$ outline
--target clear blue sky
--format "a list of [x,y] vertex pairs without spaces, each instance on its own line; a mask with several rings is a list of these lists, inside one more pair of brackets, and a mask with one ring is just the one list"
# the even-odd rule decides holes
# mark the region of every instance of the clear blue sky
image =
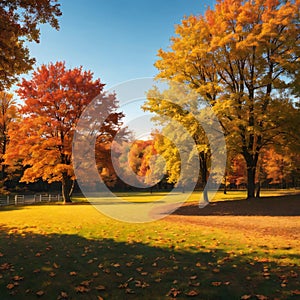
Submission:
[[110,87],[123,81],[143,77],[155,76],[156,72],[154,65],[157,52],[160,48],[166,49],[170,43],[169,38],[174,35],[174,24],[179,24],[185,15],[196,14],[203,14],[208,5],[213,7],[215,1],[209,0],[202,1],[198,0],[60,0],[63,15],[60,19],[61,30],[57,31],[53,29],[48,25],[43,25],[41,29],[41,44],[30,44],[29,48],[32,56],[37,60],[36,66],[62,60],[66,62],[67,66],[73,68],[81,65],[85,68],[94,72],[95,78],[99,78]]

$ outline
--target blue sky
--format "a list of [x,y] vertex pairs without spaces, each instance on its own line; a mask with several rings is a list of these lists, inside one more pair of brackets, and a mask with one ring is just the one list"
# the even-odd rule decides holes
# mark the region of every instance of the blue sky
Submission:
[[157,50],[161,48],[167,49],[170,37],[174,35],[174,25],[179,24],[185,15],[196,14],[203,14],[208,5],[213,7],[215,1],[185,0],[64,0],[60,0],[63,15],[60,19],[61,30],[57,31],[53,29],[48,25],[43,25],[41,29],[41,44],[29,44],[31,55],[37,59],[36,65],[64,60],[69,68],[73,68],[81,65],[95,73],[95,78],[100,78],[103,83],[110,87],[124,81],[142,77],[154,76],[157,71],[153,65],[156,59]]

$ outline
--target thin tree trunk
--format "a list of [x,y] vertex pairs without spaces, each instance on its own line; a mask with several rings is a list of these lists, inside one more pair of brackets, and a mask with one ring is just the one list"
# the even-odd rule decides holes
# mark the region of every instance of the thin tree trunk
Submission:
[[224,178],[225,183],[224,184],[224,188],[223,193],[226,194],[227,194],[227,187],[226,182],[227,184],[227,179],[226,172]]
[[260,198],[260,194],[261,186],[260,182],[258,182],[258,186],[255,197],[258,198]]

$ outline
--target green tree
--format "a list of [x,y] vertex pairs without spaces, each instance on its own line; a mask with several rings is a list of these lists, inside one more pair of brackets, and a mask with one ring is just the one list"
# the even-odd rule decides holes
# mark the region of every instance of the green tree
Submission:
[[40,33],[39,24],[49,23],[54,29],[59,29],[58,21],[57,18],[62,14],[56,0],[0,0],[0,91],[10,88],[10,86],[16,82],[19,75],[27,72],[32,69],[35,59],[30,57],[29,48],[25,45],[25,41],[33,42],[39,42]]
[[257,163],[262,149],[275,142],[289,139],[290,127],[296,124],[289,124],[294,106],[292,99],[288,93],[293,92],[297,95],[295,87],[299,81],[300,54],[299,41],[299,1],[259,0],[250,1],[236,0],[218,0],[214,9],[208,9],[204,16],[191,16],[185,19],[176,27],[176,37],[172,37],[170,51],[159,50],[159,59],[155,64],[159,71],[158,78],[166,78],[187,84],[209,102],[218,116],[226,135],[228,146],[234,148],[236,152],[241,154],[245,160],[247,168],[247,180],[248,198],[253,198],[255,194],[255,182]]

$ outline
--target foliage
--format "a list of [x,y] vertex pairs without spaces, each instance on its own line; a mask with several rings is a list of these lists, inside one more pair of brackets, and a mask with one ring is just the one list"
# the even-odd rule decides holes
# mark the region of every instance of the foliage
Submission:
[[5,181],[7,178],[7,172],[5,164],[3,163],[9,141],[8,130],[12,125],[17,116],[17,108],[16,103],[13,98],[13,95],[5,92],[0,92],[0,150],[1,172],[1,193],[7,193],[5,186]]
[[286,126],[290,118],[293,107],[292,99],[286,94],[280,94],[284,90],[287,94],[299,81],[299,2],[274,0],[266,1],[218,0],[214,10],[207,9],[205,16],[191,16],[183,20],[181,24],[177,26],[176,31],[177,36],[172,39],[171,49],[167,51],[160,50],[158,54],[159,58],[155,65],[159,70],[158,78],[168,78],[180,82],[187,83],[212,105],[221,122],[227,136],[228,146],[233,148],[243,156],[247,165],[247,173],[248,197],[253,198],[255,190],[255,180],[257,164],[262,149],[268,145],[273,143],[283,136],[287,138],[291,130]]
[[201,112],[200,108],[204,103],[193,90],[187,88],[183,85],[178,85],[170,81],[168,89],[161,91],[156,87],[149,91],[143,109],[155,113],[153,119],[162,129],[156,134],[155,145],[155,149],[162,157],[161,165],[165,164],[165,171],[168,177],[168,182],[184,187],[188,187],[199,181],[203,187],[206,184],[210,160],[210,150],[208,146],[208,141],[203,128],[195,116],[196,115],[200,116]]
[[[72,162],[72,140],[76,124],[79,119],[84,108],[97,96],[97,103],[100,113],[114,113],[117,106],[115,95],[103,92],[104,85],[99,79],[93,80],[93,74],[89,71],[83,71],[82,67],[71,69],[67,69],[63,62],[58,62],[54,64],[43,65],[34,72],[31,80],[23,80],[19,87],[18,94],[25,102],[20,111],[24,116],[9,132],[11,142],[7,150],[6,159],[7,164],[16,164],[21,163],[26,169],[21,180],[25,182],[32,182],[41,178],[49,183],[57,181],[62,182],[62,192],[65,201],[70,201],[70,194],[72,190],[71,180],[75,180]],[[102,144],[108,143],[107,139],[109,124],[118,124],[120,115],[116,114],[103,126],[104,131],[100,132]]]
[[27,46],[25,45],[25,41],[30,41],[39,42],[40,32],[38,25],[41,24],[48,23],[56,29],[59,29],[58,21],[57,18],[62,15],[57,0],[1,0],[0,3],[0,84],[0,91],[8,88],[17,81],[20,74],[25,73],[32,69],[32,67],[35,62],[34,58],[31,58]]

